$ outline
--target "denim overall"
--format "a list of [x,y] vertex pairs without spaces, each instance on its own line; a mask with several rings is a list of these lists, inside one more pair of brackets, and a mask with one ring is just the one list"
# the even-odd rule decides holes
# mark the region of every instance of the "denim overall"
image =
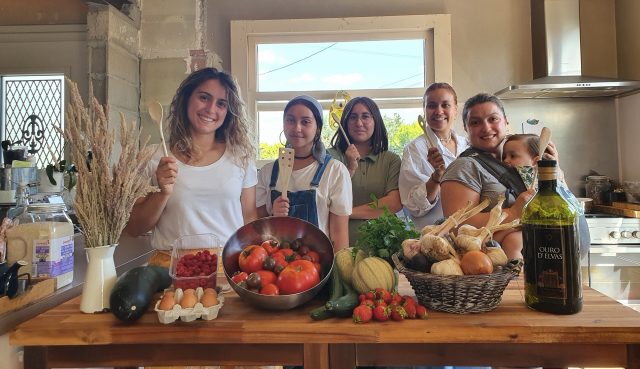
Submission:
[[[327,165],[332,158],[329,154],[326,154],[324,161],[317,169],[310,183],[310,189],[306,190],[292,192],[288,192],[289,206],[288,216],[295,217],[309,222],[318,227],[318,216],[316,200],[316,190]],[[271,191],[271,203],[273,204],[276,198],[280,196],[281,192],[274,189],[279,175],[279,168],[277,159],[272,170],[270,185]]]

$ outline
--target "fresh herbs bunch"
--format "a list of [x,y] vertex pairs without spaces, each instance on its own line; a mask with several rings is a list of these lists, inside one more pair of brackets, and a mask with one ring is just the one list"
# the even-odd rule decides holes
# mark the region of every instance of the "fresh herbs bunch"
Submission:
[[370,207],[374,209],[383,209],[383,214],[377,218],[369,220],[362,224],[358,229],[360,237],[356,242],[355,248],[362,250],[371,256],[377,256],[386,260],[392,265],[391,255],[401,250],[401,245],[404,240],[410,238],[419,238],[420,233],[415,230],[412,220],[406,222],[399,218],[385,206],[380,206],[378,199],[372,193],[371,197],[373,201]]

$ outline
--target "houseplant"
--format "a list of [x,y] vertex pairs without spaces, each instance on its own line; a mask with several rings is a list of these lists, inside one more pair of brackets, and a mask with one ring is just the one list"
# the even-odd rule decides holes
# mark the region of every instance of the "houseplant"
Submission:
[[43,171],[48,179],[48,184],[42,177],[42,173],[41,171],[40,192],[62,192],[64,183],[64,175],[67,174],[69,178],[67,190],[70,191],[74,188],[77,182],[77,170],[74,164],[64,159],[62,161],[54,160],[54,162],[47,165]]
[[[155,190],[150,184],[150,179],[144,169],[154,152],[153,148],[147,145],[148,139],[140,142],[140,131],[133,122],[126,122],[124,115],[120,113],[119,150],[114,150],[115,136],[114,129],[110,128],[105,110],[94,97],[90,95],[89,104],[85,106],[74,82],[69,79],[71,101],[67,110],[64,136],[69,145],[72,159],[82,180],[78,182],[74,205],[74,209],[84,233],[89,262],[86,279],[84,283],[80,309],[86,313],[99,312],[109,308],[109,296],[117,277],[113,261],[113,253],[136,200]],[[90,165],[86,158],[88,152],[93,153]]]

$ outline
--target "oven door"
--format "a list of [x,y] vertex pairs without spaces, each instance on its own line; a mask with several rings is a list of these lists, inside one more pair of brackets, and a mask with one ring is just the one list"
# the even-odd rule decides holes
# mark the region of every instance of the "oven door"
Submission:
[[608,296],[628,305],[633,305],[640,306],[640,272],[640,245],[626,246],[622,247],[611,245],[591,245],[591,249],[589,255],[589,279],[591,287]]

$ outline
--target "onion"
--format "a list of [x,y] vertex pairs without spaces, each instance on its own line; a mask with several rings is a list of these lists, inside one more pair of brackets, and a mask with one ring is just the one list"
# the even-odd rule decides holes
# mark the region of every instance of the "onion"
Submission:
[[481,251],[473,250],[475,251],[469,251],[465,253],[461,260],[461,267],[465,275],[489,274],[493,272],[493,265],[491,260],[486,254]]

